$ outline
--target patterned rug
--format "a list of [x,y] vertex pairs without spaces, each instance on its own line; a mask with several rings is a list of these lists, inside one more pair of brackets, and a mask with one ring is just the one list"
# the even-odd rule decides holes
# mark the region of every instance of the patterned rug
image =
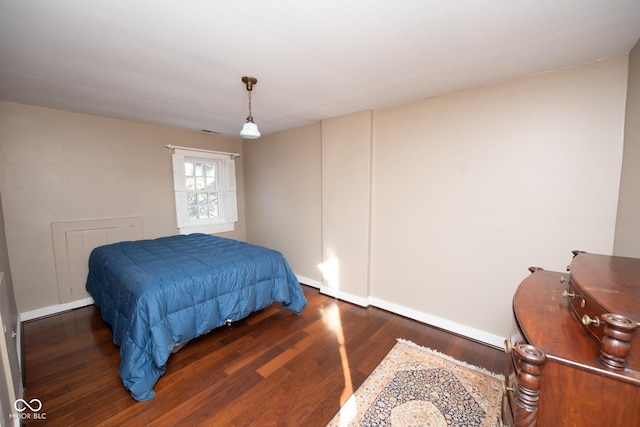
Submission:
[[331,427],[346,426],[409,426],[452,427],[471,426],[484,427],[497,426],[501,407],[503,377],[459,361],[430,349],[399,339],[397,343],[360,387],[348,400],[327,426]]

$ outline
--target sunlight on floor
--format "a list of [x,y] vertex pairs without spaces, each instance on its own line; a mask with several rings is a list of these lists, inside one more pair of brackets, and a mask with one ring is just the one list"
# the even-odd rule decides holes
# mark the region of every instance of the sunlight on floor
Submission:
[[340,398],[340,403],[346,409],[350,409],[345,412],[346,416],[340,420],[340,425],[347,425],[350,420],[357,414],[356,402],[352,395],[354,391],[350,372],[348,356],[345,345],[345,340],[340,313],[338,306],[335,304],[325,309],[320,309],[324,320],[328,327],[335,332],[337,341],[339,345],[339,350],[344,379],[345,383],[343,391]]
[[[357,414],[357,406],[355,398],[353,395],[353,385],[349,365],[349,361],[345,345],[345,340],[341,317],[338,306],[334,304],[330,307],[321,310],[322,315],[325,322],[330,329],[335,332],[337,341],[339,345],[339,350],[344,379],[344,388],[340,398],[341,411],[340,426],[346,426],[354,419]],[[333,257],[318,266],[323,276],[324,281],[331,289],[339,290],[339,258]]]

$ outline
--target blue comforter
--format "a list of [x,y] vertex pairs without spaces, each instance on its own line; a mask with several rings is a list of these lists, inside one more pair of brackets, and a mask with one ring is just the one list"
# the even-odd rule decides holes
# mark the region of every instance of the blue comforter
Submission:
[[102,317],[113,329],[114,343],[120,346],[120,374],[125,386],[136,400],[148,400],[154,397],[153,387],[166,369],[166,363],[175,345],[185,342],[224,324],[227,320],[236,321],[277,301],[298,314],[306,305],[306,300],[298,281],[282,255],[276,251],[234,240],[202,234],[191,234],[107,245],[94,249],[89,258],[89,272],[86,287],[101,311]]

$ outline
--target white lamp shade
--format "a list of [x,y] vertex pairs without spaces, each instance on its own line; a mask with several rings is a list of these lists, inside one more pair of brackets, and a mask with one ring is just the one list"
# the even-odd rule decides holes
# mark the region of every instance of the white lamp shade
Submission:
[[261,135],[256,124],[252,122],[245,122],[241,131],[240,130],[240,135],[242,138],[249,139],[256,139],[260,137]]

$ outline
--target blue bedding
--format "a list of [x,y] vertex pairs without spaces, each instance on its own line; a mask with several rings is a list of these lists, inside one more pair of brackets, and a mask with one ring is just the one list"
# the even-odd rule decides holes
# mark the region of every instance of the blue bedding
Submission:
[[191,234],[112,244],[95,248],[90,256],[86,288],[101,311],[103,319],[112,327],[114,343],[120,347],[120,375],[125,386],[136,400],[148,400],[154,397],[153,387],[166,370],[166,363],[174,346],[188,341],[230,321],[236,321],[275,302],[281,302],[283,306],[299,314],[306,305],[306,300],[298,281],[282,255],[277,251],[239,241],[202,234]]

